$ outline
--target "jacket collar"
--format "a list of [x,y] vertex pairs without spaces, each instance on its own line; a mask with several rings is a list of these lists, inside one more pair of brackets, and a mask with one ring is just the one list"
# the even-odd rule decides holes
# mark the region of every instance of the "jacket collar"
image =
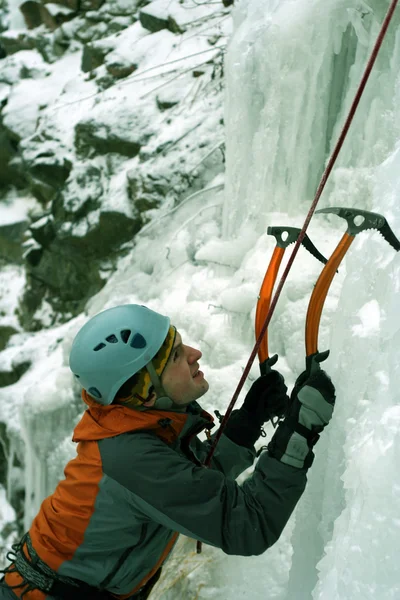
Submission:
[[167,443],[172,443],[177,439],[199,432],[208,426],[213,426],[213,419],[197,402],[193,402],[187,408],[186,412],[153,410],[139,411],[120,405],[113,405],[103,406],[96,402],[83,390],[82,397],[88,408],[75,428],[73,436],[73,442],[90,441],[96,441],[117,436],[124,433],[138,431],[152,431]]

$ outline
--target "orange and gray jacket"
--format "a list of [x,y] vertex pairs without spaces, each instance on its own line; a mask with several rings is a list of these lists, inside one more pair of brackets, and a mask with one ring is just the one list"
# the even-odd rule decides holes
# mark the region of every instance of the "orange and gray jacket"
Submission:
[[[119,405],[99,406],[84,393],[83,397],[89,407],[74,431],[74,441],[78,442],[77,455],[65,468],[65,479],[59,483],[54,493],[44,500],[29,532],[33,547],[40,559],[61,577],[74,578],[107,590],[121,599],[129,597],[143,586],[159,568],[170,552],[179,533],[219,548],[228,554],[249,556],[262,554],[278,539],[306,485],[306,471],[283,464],[263,451],[252,474],[240,487],[234,479],[254,462],[256,451],[235,444],[223,434],[213,458],[212,469],[201,466],[208,452],[210,442],[201,442],[196,435],[210,427],[213,419],[194,402],[186,413],[155,410],[140,412]],[[19,573],[7,573],[5,580],[10,587],[22,582]],[[25,600],[43,600],[48,596],[38,590],[25,594]],[[20,598],[21,589],[13,591]]]

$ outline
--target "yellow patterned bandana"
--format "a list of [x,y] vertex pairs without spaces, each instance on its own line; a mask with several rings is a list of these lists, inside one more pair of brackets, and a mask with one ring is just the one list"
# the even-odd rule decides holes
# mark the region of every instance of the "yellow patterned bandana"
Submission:
[[[124,396],[118,395],[113,402],[133,407],[141,406],[147,399],[150,394],[150,390],[152,386],[151,378],[145,366],[132,379],[132,387],[128,391],[124,385]],[[176,330],[174,326],[170,326],[168,333],[160,349],[152,360],[153,365],[160,379],[166,365],[174,345],[176,334]]]

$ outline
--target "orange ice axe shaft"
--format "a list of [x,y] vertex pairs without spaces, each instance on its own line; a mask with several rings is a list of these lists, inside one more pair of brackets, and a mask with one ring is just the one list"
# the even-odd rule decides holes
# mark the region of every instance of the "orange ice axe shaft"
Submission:
[[319,366],[313,359],[318,356],[318,363],[327,358],[329,351],[318,354],[318,335],[321,316],[326,297],[335,273],[355,238],[357,234],[369,229],[377,229],[384,238],[396,251],[400,251],[400,242],[396,237],[384,217],[377,213],[350,208],[333,207],[319,210],[315,213],[335,214],[347,220],[348,228],[338,245],[319,276],[310,300],[306,320],[305,336],[306,342],[306,367],[310,372]]
[[[287,227],[269,227],[267,233],[274,236],[277,242],[265,276],[261,286],[256,309],[255,328],[256,338],[258,339],[268,313],[271,301],[273,290],[281,262],[286,249],[288,246],[296,241],[301,231],[301,228]],[[261,375],[265,375],[276,362],[278,357],[275,355],[270,359],[268,349],[268,332],[266,332],[260,345],[258,353],[260,364]],[[306,234],[302,243],[307,250],[321,262],[326,263],[327,261],[314,245]]]

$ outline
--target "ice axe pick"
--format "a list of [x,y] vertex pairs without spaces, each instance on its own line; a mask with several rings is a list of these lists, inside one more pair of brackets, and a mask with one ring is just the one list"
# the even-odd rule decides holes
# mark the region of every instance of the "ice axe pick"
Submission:
[[347,221],[348,228],[320,274],[312,294],[307,311],[305,336],[306,340],[306,368],[310,373],[319,367],[318,363],[327,358],[329,351],[322,353],[318,353],[318,334],[321,315],[325,300],[330,286],[336,271],[355,238],[357,234],[369,229],[376,229],[383,237],[396,251],[400,251],[400,242],[395,235],[384,217],[377,213],[361,210],[355,208],[334,207],[317,210],[315,214],[335,214]]

